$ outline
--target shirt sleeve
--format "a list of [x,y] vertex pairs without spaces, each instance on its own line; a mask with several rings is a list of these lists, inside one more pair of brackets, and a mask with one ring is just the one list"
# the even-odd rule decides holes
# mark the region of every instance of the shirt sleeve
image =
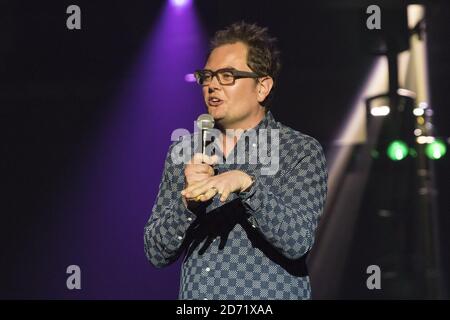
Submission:
[[261,181],[261,177],[256,179],[250,190],[239,195],[246,210],[256,219],[256,226],[268,241],[283,255],[291,259],[298,259],[310,250],[314,241],[314,233],[323,210],[327,189],[327,176],[326,163],[322,148],[316,140],[310,137],[299,158],[295,159],[288,169],[282,172],[281,183],[268,184]]
[[187,209],[182,200],[181,192],[184,187],[184,178],[179,178],[183,173],[183,168],[174,164],[171,159],[171,153],[172,145],[167,155],[161,182],[159,186],[159,191],[149,219],[144,228],[144,246],[146,255],[149,261],[156,267],[164,267],[174,262],[178,258],[182,251],[182,245],[189,227],[193,224],[196,219],[196,214]]

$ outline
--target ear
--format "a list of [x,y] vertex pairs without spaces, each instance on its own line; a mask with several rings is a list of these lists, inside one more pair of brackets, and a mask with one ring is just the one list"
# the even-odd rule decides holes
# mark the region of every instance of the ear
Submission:
[[264,101],[269,94],[273,86],[273,79],[269,76],[265,76],[267,77],[260,78],[257,87],[257,99],[260,103]]

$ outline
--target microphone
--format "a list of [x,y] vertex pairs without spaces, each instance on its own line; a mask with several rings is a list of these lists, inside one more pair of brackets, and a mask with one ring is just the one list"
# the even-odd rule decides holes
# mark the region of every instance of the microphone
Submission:
[[[213,128],[215,123],[214,119],[210,114],[206,113],[207,114],[202,114],[198,117],[196,122],[197,126],[201,131],[201,137],[202,153],[205,157],[206,148],[206,144],[208,131],[209,130]],[[198,195],[195,200],[199,201],[202,195]]]
[[206,113],[207,114],[202,114],[198,117],[196,122],[197,126],[201,131],[201,135],[202,141],[201,140],[202,150],[202,154],[205,155],[208,130],[212,129],[213,128],[215,123],[214,119],[210,114]]

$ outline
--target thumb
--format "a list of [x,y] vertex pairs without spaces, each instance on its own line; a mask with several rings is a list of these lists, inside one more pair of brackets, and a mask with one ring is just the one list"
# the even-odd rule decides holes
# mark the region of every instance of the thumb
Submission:
[[207,164],[212,166],[218,163],[219,159],[220,158],[216,155],[210,156],[204,155],[203,158],[203,162]]
[[203,162],[204,155],[201,153],[195,153],[189,162],[189,164],[202,164]]

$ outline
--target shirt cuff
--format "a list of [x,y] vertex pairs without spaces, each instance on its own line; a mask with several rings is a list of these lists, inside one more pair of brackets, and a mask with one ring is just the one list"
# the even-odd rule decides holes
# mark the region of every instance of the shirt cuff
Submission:
[[176,214],[177,212],[178,218],[179,220],[184,227],[183,229],[185,230],[194,222],[197,217],[197,215],[187,208],[184,204],[182,200],[181,199],[178,203],[176,208],[175,209]]
[[[174,225],[172,227],[173,233],[168,233],[167,236],[169,237],[168,241],[170,247],[177,247],[179,242],[184,240],[186,236],[187,231],[192,224],[193,224],[197,217],[198,216],[187,208],[185,206],[182,200],[181,200],[174,205],[172,214],[173,218]],[[167,230],[170,230],[170,226],[166,226]]]
[[260,182],[259,179],[255,179],[249,190],[245,192],[241,192],[238,194],[244,206],[252,212],[257,212],[261,207],[263,203],[265,195],[263,189],[263,187]]

